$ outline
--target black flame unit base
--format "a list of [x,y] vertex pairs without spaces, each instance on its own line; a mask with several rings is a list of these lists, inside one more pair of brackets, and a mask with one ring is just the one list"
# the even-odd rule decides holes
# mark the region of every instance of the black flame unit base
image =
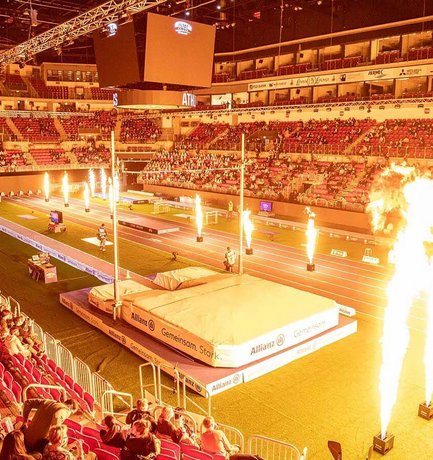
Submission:
[[390,434],[386,434],[385,438],[383,439],[382,440],[381,435],[380,433],[374,437],[373,442],[373,450],[383,455],[387,454],[393,447],[394,443],[394,435]]
[[253,249],[251,248],[246,248],[246,255],[252,255],[253,253]]
[[203,236],[197,236],[196,239],[197,242],[203,242]]
[[315,271],[315,264],[313,263],[308,263],[307,266],[307,271],[311,272]]
[[433,406],[431,405],[427,406],[426,403],[423,403],[419,405],[419,407],[418,416],[427,420],[431,420],[433,417]]

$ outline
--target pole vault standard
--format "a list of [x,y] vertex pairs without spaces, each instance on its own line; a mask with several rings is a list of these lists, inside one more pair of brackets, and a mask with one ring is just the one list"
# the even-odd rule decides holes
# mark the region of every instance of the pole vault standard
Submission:
[[113,285],[114,291],[114,298],[113,319],[116,320],[120,315],[121,304],[118,286],[119,278],[118,242],[118,231],[117,210],[116,187],[117,182],[118,184],[117,170],[117,166],[115,150],[115,144],[114,131],[111,131],[111,168],[112,190],[112,201],[113,205],[112,216],[113,238],[114,254],[114,281]]
[[243,224],[244,196],[245,162],[245,133],[242,133],[241,138],[241,160],[240,183],[240,191],[239,214],[239,226],[240,224],[239,233],[239,274],[243,274]]

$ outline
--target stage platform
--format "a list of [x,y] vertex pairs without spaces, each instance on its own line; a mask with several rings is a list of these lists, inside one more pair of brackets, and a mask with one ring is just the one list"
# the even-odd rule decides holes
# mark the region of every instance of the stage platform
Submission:
[[119,219],[118,222],[121,225],[132,228],[149,233],[154,234],[163,234],[175,232],[179,231],[181,229],[174,223],[170,223],[166,221],[162,221],[142,216],[144,217],[131,217]]
[[211,395],[217,394],[240,384],[257,378],[311,353],[323,347],[355,333],[357,329],[357,320],[339,315],[338,325],[305,341],[238,368],[214,368],[195,360],[121,321],[114,323],[111,317],[91,307],[87,301],[90,288],[60,294],[61,303],[83,319],[129,349],[146,361],[167,366],[167,373],[176,368],[182,378],[190,376],[195,382],[187,379],[188,386],[201,395],[206,396],[206,390]]
[[[339,309],[334,300],[284,285],[245,274],[240,275],[226,274],[201,284],[178,290],[149,290],[122,297],[122,319],[144,332],[194,358],[214,367],[229,367],[236,368],[273,354],[277,351],[288,348],[338,325]],[[148,324],[153,324],[153,328],[149,328]]]

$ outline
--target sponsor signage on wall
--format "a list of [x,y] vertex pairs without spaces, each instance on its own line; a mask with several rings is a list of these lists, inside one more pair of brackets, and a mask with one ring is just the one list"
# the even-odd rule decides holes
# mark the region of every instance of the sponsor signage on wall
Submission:
[[363,71],[358,71],[344,72],[336,74],[316,75],[312,75],[276,80],[250,83],[248,86],[248,91],[272,90],[326,85],[370,81],[417,77],[433,75],[433,65],[421,65],[417,66],[406,66],[390,68],[382,68]]

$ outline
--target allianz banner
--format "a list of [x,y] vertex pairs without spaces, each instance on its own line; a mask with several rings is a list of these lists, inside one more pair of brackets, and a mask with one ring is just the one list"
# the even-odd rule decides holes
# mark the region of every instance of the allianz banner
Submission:
[[293,88],[328,85],[337,84],[341,84],[349,82],[358,82],[404,78],[428,76],[433,74],[433,65],[421,65],[415,66],[405,66],[389,68],[377,68],[369,70],[344,72],[336,74],[316,75],[312,75],[297,77],[268,81],[250,83],[248,86],[248,91],[256,91]]

